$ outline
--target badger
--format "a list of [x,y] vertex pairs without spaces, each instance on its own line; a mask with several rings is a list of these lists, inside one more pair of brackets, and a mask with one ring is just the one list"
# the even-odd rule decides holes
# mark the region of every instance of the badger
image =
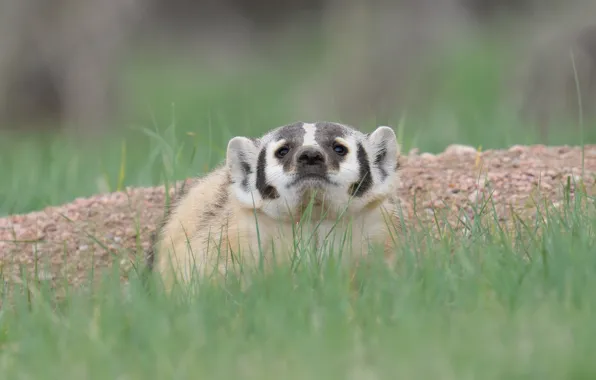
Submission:
[[313,259],[304,252],[336,253],[343,258],[367,256],[375,246],[388,253],[396,239],[399,203],[397,193],[400,146],[393,130],[387,126],[378,126],[372,133],[365,133],[345,124],[319,121],[314,123],[298,122],[275,128],[259,138],[233,137],[228,141],[225,161],[216,168],[202,177],[192,180],[176,197],[154,237],[153,246],[146,256],[148,272],[158,274],[169,291],[174,283],[188,284],[193,277],[198,279],[253,267],[269,268],[282,260]]

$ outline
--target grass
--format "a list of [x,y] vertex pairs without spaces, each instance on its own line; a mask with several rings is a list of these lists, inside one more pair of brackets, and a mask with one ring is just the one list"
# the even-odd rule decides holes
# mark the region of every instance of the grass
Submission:
[[[328,262],[320,267],[301,266],[293,275],[285,266],[266,276],[258,276],[252,287],[241,292],[232,280],[226,287],[207,286],[197,298],[167,297],[160,292],[146,293],[134,275],[127,292],[123,292],[116,276],[106,273],[102,288],[91,294],[81,289],[72,289],[68,298],[54,308],[52,289],[40,289],[41,297],[16,297],[15,306],[0,311],[0,371],[6,379],[183,379],[187,378],[248,379],[413,379],[592,378],[596,372],[594,319],[596,275],[596,212],[594,204],[579,196],[558,214],[545,212],[535,225],[519,224],[511,234],[499,229],[489,214],[477,220],[467,237],[446,233],[438,240],[423,231],[409,235],[396,269],[375,263],[354,277]],[[282,100],[292,83],[283,82],[284,72],[270,73],[257,69],[244,73],[241,79],[218,80],[180,66],[154,65],[134,66],[129,80],[137,95],[131,114],[144,116],[118,138],[89,148],[55,136],[0,141],[0,173],[0,213],[25,212],[102,191],[112,191],[127,185],[148,185],[205,172],[223,157],[226,140],[237,134],[255,135],[286,121],[292,107]],[[480,49],[446,62],[449,74],[430,112],[408,118],[400,125],[406,151],[413,146],[436,153],[451,143],[464,143],[489,149],[542,141],[534,130],[510,122],[493,104],[499,80],[490,53]],[[588,129],[582,135],[556,130],[547,142],[577,144],[596,140]],[[442,117],[446,108],[454,118],[448,125]]]
[[[547,224],[540,222],[528,231],[520,224],[516,234],[499,233],[488,214],[475,225],[469,238],[446,236],[441,240],[418,234],[410,235],[394,270],[374,261],[354,278],[328,261],[319,267],[303,265],[293,272],[283,265],[266,276],[257,275],[255,282],[243,292],[231,278],[225,286],[205,285],[200,296],[188,299],[180,291],[167,298],[158,290],[147,294],[136,277],[132,278],[128,294],[123,293],[115,277],[106,276],[102,288],[92,295],[78,290],[55,310],[48,298],[18,299],[15,309],[0,313],[1,371],[8,378],[125,378],[129,379],[198,378],[294,379],[431,378],[459,379],[464,378],[587,378],[596,373],[593,314],[596,302],[592,287],[596,285],[595,204],[585,207],[580,196],[559,214],[550,213]],[[427,248],[420,248],[419,239],[424,239]]]
[[[125,71],[125,83],[131,96],[125,117],[117,134],[102,141],[85,144],[51,135],[0,138],[0,215],[27,212],[70,201],[74,198],[134,185],[153,185],[164,181],[163,169],[173,171],[174,166],[157,156],[161,148],[174,150],[168,153],[169,161],[179,154],[181,163],[171,175],[177,179],[204,173],[223,158],[227,140],[236,135],[256,136],[276,126],[299,119],[288,96],[317,62],[317,55],[298,51],[279,60],[279,67],[251,65],[239,73],[217,75],[192,63],[148,55],[132,58]],[[400,141],[405,152],[414,147],[430,152],[439,152],[452,143],[467,144],[484,149],[505,148],[514,144],[578,144],[596,141],[596,129],[586,121],[583,129],[562,124],[551,129],[548,136],[541,136],[537,128],[520,123],[510,110],[501,110],[497,103],[505,87],[503,73],[515,59],[509,59],[493,44],[474,45],[437,63],[436,76],[429,80],[436,81],[433,97],[424,110],[397,110],[389,123],[399,129]],[[372,116],[371,121],[358,127],[369,132],[376,126]],[[174,148],[165,148],[163,138]]]

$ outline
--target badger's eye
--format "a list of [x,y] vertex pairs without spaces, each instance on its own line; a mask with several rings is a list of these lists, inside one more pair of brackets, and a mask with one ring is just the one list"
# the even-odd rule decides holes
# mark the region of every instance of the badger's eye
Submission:
[[289,148],[286,146],[281,146],[275,153],[276,157],[281,158],[282,158],[289,152]]
[[338,155],[342,156],[346,155],[348,151],[346,147],[340,144],[336,144],[338,143],[334,144],[333,149]]

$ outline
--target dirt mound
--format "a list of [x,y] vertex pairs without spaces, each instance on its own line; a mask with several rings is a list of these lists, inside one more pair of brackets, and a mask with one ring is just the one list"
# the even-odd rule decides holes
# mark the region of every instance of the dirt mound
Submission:
[[[452,145],[439,155],[419,154],[415,151],[403,156],[401,170],[402,179],[401,196],[404,202],[404,215],[409,218],[432,218],[443,213],[451,225],[462,227],[462,216],[473,217],[474,205],[482,204],[490,197],[502,222],[512,219],[512,211],[529,217],[535,211],[537,202],[548,200],[557,203],[564,199],[564,188],[569,182],[571,197],[581,180],[588,195],[596,195],[596,145],[585,146],[582,176],[582,149],[578,147],[513,146],[509,149],[478,152],[470,147]],[[86,281],[91,273],[110,266],[117,261],[125,268],[131,269],[135,256],[149,247],[150,237],[163,215],[166,189],[161,186],[152,188],[130,188],[123,192],[104,194],[78,199],[68,204],[23,215],[15,215],[0,219],[0,261],[5,277],[15,279],[21,267],[31,274],[36,271],[39,279],[56,284],[67,282],[76,286]]]

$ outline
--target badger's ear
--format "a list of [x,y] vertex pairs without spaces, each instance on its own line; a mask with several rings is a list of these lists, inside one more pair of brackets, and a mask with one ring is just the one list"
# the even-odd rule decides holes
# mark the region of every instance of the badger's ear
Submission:
[[257,147],[254,141],[245,137],[238,136],[231,139],[228,143],[226,157],[226,163],[230,170],[233,182],[245,182],[247,187],[250,181],[250,175],[254,173],[257,160]]
[[371,155],[372,163],[379,171],[381,176],[381,180],[385,180],[389,175],[397,170],[398,166],[398,158],[400,150],[400,147],[393,129],[387,126],[380,126],[368,136],[369,146],[371,150]]
[[256,172],[256,168],[258,152],[258,142],[245,137],[238,136],[231,139],[228,143],[226,155],[226,164],[230,171],[232,186],[237,197],[240,201],[250,207],[260,203],[260,199],[253,199],[258,197],[258,192],[255,191]]

